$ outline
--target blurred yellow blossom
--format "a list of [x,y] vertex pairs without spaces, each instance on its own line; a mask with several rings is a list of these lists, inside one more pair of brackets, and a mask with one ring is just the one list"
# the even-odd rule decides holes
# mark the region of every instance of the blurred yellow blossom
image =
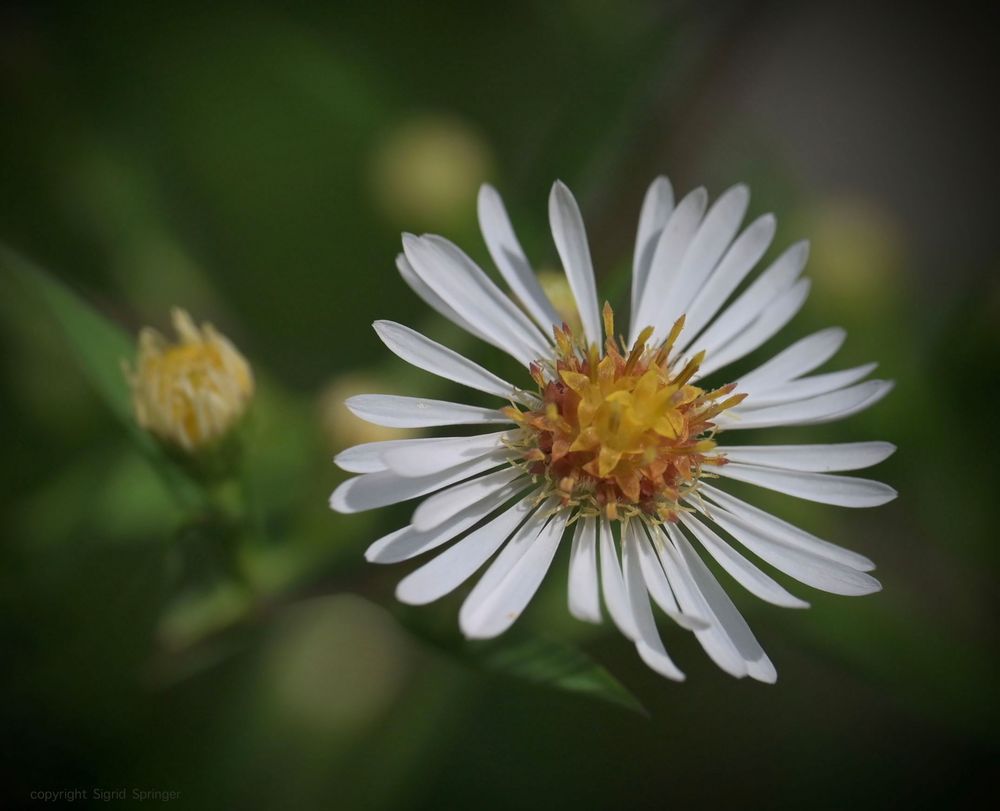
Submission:
[[373,193],[381,210],[392,222],[412,227],[437,227],[454,224],[464,219],[473,208],[479,187],[489,176],[493,161],[491,151],[483,139],[460,119],[448,116],[428,116],[409,120],[390,133],[375,153],[372,168]]
[[173,309],[172,319],[178,340],[172,343],[152,328],[144,328],[139,335],[139,349],[135,369],[125,366],[137,422],[163,442],[191,453],[213,444],[228,434],[244,415],[254,394],[254,382],[250,365],[229,340],[207,322],[198,327],[185,310]]
[[356,596],[344,594],[302,601],[288,609],[278,618],[277,629],[265,649],[265,690],[283,724],[318,733],[353,734],[384,716],[405,687],[410,669],[408,644],[390,615],[382,609]]
[[905,238],[901,226],[891,212],[873,200],[861,197],[845,196],[824,200],[807,215],[803,230],[811,235],[811,264],[818,291],[829,300],[838,300],[852,307],[865,302],[881,304],[896,290],[903,277],[901,272],[906,260]]
[[575,333],[581,332],[582,326],[571,287],[564,273],[548,269],[543,269],[538,272],[538,280],[544,292],[561,318]]

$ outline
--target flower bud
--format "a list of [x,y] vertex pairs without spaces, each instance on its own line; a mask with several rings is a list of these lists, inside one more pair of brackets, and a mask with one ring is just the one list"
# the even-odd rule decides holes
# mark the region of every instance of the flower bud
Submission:
[[254,386],[252,371],[247,361],[226,337],[217,332],[211,324],[205,323],[199,328],[185,310],[173,309],[171,318],[179,340],[172,344],[153,328],[144,328],[140,334],[136,368],[125,367],[131,389],[134,412],[138,424],[169,446],[193,454],[214,445],[227,436],[244,415],[253,396]]

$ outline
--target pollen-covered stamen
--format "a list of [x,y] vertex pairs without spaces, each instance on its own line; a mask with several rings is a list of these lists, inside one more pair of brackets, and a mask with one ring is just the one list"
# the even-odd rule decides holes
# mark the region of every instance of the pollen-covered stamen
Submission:
[[630,348],[614,336],[614,316],[607,303],[602,314],[607,338],[603,357],[596,346],[580,344],[566,324],[555,329],[556,354],[554,360],[533,365],[531,372],[539,387],[542,407],[525,413],[511,407],[510,413],[526,430],[522,458],[533,474],[544,478],[565,503],[615,516],[643,514],[657,520],[674,520],[682,497],[696,486],[704,465],[725,463],[714,451],[712,418],[743,400],[745,395],[732,395],[735,383],[709,392],[690,383],[704,358],[704,352],[693,357],[678,370],[672,369],[671,350],[684,325],[681,317],[662,344],[648,347],[653,328],[644,329]]

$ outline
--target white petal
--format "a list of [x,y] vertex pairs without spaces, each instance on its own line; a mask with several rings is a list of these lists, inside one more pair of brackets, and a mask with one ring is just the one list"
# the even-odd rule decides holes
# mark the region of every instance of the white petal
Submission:
[[665,297],[676,281],[684,255],[700,223],[707,204],[708,196],[705,188],[698,188],[686,195],[674,209],[661,232],[653,257],[649,275],[637,308],[633,314],[629,343],[634,342],[639,333],[647,326],[658,326],[659,314],[668,303]]
[[790,608],[807,608],[809,604],[791,594],[772,578],[735,550],[720,537],[691,515],[681,514],[681,520],[694,536],[725,571],[752,594],[764,601],[778,606]]
[[[547,524],[532,539],[518,535],[508,543],[508,547],[517,544],[526,547],[496,584],[467,610],[466,606],[471,602],[472,594],[460,611],[460,625],[463,632],[469,638],[492,638],[506,631],[520,615],[537,590],[549,568],[565,529],[567,517],[564,510],[550,518]],[[500,562],[499,557],[494,565]]]
[[[875,564],[865,556],[819,538],[792,524],[733,496],[715,487],[703,482],[699,490],[714,502],[746,523],[759,534],[776,542],[802,550],[814,556],[821,557],[860,571],[869,571],[875,568]],[[714,510],[710,509],[706,512],[709,518],[714,518]],[[705,510],[704,504],[698,504],[699,509]]]
[[744,411],[738,407],[723,413],[714,421],[720,429],[730,430],[816,424],[844,419],[877,403],[890,392],[894,385],[891,381],[869,380],[844,389],[807,399],[763,408]]
[[709,279],[696,295],[686,313],[685,332],[687,338],[680,346],[687,346],[716,314],[725,301],[751,271],[764,254],[773,239],[777,223],[773,215],[767,214],[759,218],[746,228],[729,249]]
[[429,306],[450,321],[476,337],[488,343],[490,342],[489,337],[474,325],[462,317],[427,285],[415,272],[404,254],[400,253],[396,258],[396,266],[407,285]]
[[[808,243],[800,242],[791,246],[749,285],[708,327],[695,341],[697,348],[712,352],[723,346],[754,321],[769,304],[793,285],[804,269],[808,256]],[[678,343],[678,352],[682,352],[691,344],[696,334],[692,331],[686,341]]]
[[657,318],[658,335],[665,336],[677,318],[687,311],[695,296],[706,282],[735,236],[745,214],[749,201],[749,189],[741,184],[732,187],[722,194],[705,216],[685,253],[671,288],[665,292]]
[[638,224],[633,261],[632,283],[630,313],[635,314],[647,281],[659,235],[673,210],[674,204],[673,189],[668,178],[660,175],[650,185],[644,198]]
[[346,407],[359,418],[379,426],[414,428],[465,424],[476,425],[514,422],[499,410],[424,398],[376,394],[351,396],[345,402]]
[[495,264],[508,285],[540,327],[547,337],[552,333],[552,324],[561,324],[562,320],[541,287],[514,231],[501,197],[495,188],[485,183],[480,189],[478,197],[478,217],[481,231],[488,250]]
[[[445,238],[435,235],[427,235],[421,238],[432,254],[437,251],[439,260],[450,264],[451,273],[445,273],[436,277],[443,280],[445,290],[439,293],[454,308],[468,318],[476,317],[481,313],[490,319],[490,327],[495,323],[503,332],[496,335],[499,340],[503,334],[509,335],[509,340],[523,341],[529,352],[542,353],[541,357],[546,357],[552,348],[551,330],[541,331],[532,321],[489,277],[461,248]],[[463,292],[479,297],[470,302],[464,297]],[[455,276],[459,275],[463,285],[454,284]],[[486,332],[487,326],[477,320],[477,325]],[[499,346],[506,351],[511,352],[509,346]]]
[[877,367],[877,363],[869,363],[857,367],[824,374],[806,377],[784,383],[764,391],[748,390],[741,381],[738,391],[750,394],[740,406],[741,411],[750,411],[761,408],[807,399],[845,388],[863,379]]
[[385,467],[402,476],[409,477],[425,476],[473,460],[504,447],[503,440],[511,435],[507,431],[473,436],[438,438],[425,438],[395,441],[391,447],[383,449],[382,456]]
[[348,448],[336,455],[334,462],[343,470],[356,473],[370,473],[388,469],[382,459],[382,454],[388,450],[415,440],[403,439],[401,440],[390,440],[365,443]]
[[428,530],[490,493],[524,476],[524,471],[517,467],[511,466],[485,476],[479,477],[438,493],[423,501],[416,509],[412,517],[413,526],[421,531]]
[[[346,472],[367,473],[391,469],[400,475],[427,475],[474,459],[490,451],[498,449],[502,437],[508,436],[510,432],[505,431],[496,433],[464,437],[421,438],[378,441],[360,444],[344,450],[334,458],[334,462]],[[397,450],[404,454],[404,458],[419,456],[423,460],[429,458],[429,463],[424,470],[414,471],[409,468],[402,470],[386,461],[386,457],[390,457]]]
[[807,585],[827,592],[845,596],[859,596],[874,593],[881,589],[879,582],[870,575],[834,561],[782,543],[760,532],[748,522],[721,509],[715,508],[710,511],[710,518],[753,553],[777,569]]
[[650,606],[642,571],[635,527],[630,526],[624,531],[623,562],[626,592],[637,633],[635,643],[640,656],[646,664],[658,673],[668,678],[679,681],[684,680],[684,675],[674,664],[666,652],[658,633]]
[[459,623],[465,634],[465,621],[476,616],[483,604],[531,546],[545,525],[550,512],[558,503],[556,499],[550,497],[534,511],[503,548],[486,570],[464,601],[459,613]]
[[[709,624],[707,628],[695,630],[695,636],[709,657],[726,673],[741,678],[747,675],[747,663],[712,612],[711,608],[703,596],[684,559],[661,529],[656,529],[654,545],[668,580],[682,610],[705,618]],[[672,537],[679,532],[674,527],[666,526]]]
[[623,635],[634,641],[638,636],[625,588],[624,580],[610,523],[606,518],[601,518],[599,540],[602,589],[606,607],[613,621]]
[[401,602],[418,605],[429,603],[451,592],[465,581],[490,558],[511,535],[531,511],[538,491],[535,491],[500,513],[485,525],[476,529],[403,579],[397,586],[396,596]]
[[710,350],[706,360],[695,378],[704,377],[742,358],[762,345],[779,331],[799,312],[809,294],[811,283],[808,279],[801,279],[790,288],[773,300],[753,323],[723,347]]
[[777,675],[773,665],[752,633],[745,620],[722,588],[678,528],[667,527],[674,530],[672,536],[685,563],[689,574],[716,621],[717,625],[731,642],[745,663],[747,676],[763,682],[775,683]]
[[549,218],[554,241],[575,299],[587,341],[602,346],[601,326],[595,278],[583,220],[578,205],[569,189],[560,180],[552,186],[549,201]]
[[636,532],[641,568],[647,589],[659,608],[680,626],[688,630],[703,630],[710,624],[702,618],[683,613],[675,598],[662,566],[652,547],[645,529]]
[[479,522],[523,490],[528,484],[523,481],[516,481],[491,493],[428,531],[420,531],[410,525],[389,533],[371,544],[365,552],[366,561],[382,564],[393,563],[409,559],[444,544]]
[[[363,474],[347,480],[336,488],[330,498],[330,508],[342,513],[353,513],[390,505],[431,493],[507,462],[509,453],[489,455],[424,477],[412,478],[403,477],[387,470]],[[507,465],[504,470],[512,469]]]
[[570,613],[579,620],[600,624],[601,618],[596,540],[596,519],[592,517],[577,519],[572,545],[569,570],[568,599]]
[[515,387],[467,358],[407,327],[391,321],[379,320],[373,325],[380,338],[391,351],[410,364],[436,375],[468,387],[506,399],[527,402],[525,395]]
[[846,331],[838,326],[819,331],[797,341],[754,370],[740,378],[740,391],[754,392],[761,391],[801,376],[817,368],[834,356],[846,340]]
[[896,498],[897,492],[889,486],[880,482],[865,479],[821,473],[810,473],[784,470],[747,464],[731,463],[715,468],[715,472],[722,476],[749,483],[799,498],[826,504],[856,508],[880,506]]
[[712,452],[724,454],[730,461],[807,472],[829,472],[861,469],[873,466],[888,458],[897,448],[889,442],[874,441],[866,442],[800,445],[719,446]]
[[533,361],[548,354],[550,345],[530,320],[461,249],[441,237],[404,235],[403,240],[404,251],[414,270],[427,285],[464,319],[473,324],[487,336],[490,343],[507,352],[527,366]]

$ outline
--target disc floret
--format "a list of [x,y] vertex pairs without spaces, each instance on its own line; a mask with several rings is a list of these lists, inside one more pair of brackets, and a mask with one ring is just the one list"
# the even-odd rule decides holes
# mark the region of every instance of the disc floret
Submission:
[[613,519],[641,515],[656,521],[675,521],[681,500],[696,487],[705,466],[724,464],[724,458],[715,452],[713,417],[742,401],[746,395],[733,393],[736,383],[705,391],[691,382],[705,356],[701,353],[682,364],[671,352],[685,322],[682,315],[662,344],[649,346],[654,328],[646,327],[630,348],[621,337],[615,338],[613,312],[607,303],[603,312],[606,338],[603,357],[595,344],[585,345],[566,324],[554,329],[556,348],[553,361],[533,364],[531,372],[539,388],[540,406],[527,412],[511,407],[508,411],[525,430],[519,449],[532,474],[548,481],[549,491],[560,495],[564,505],[578,506],[584,514],[602,513]]

